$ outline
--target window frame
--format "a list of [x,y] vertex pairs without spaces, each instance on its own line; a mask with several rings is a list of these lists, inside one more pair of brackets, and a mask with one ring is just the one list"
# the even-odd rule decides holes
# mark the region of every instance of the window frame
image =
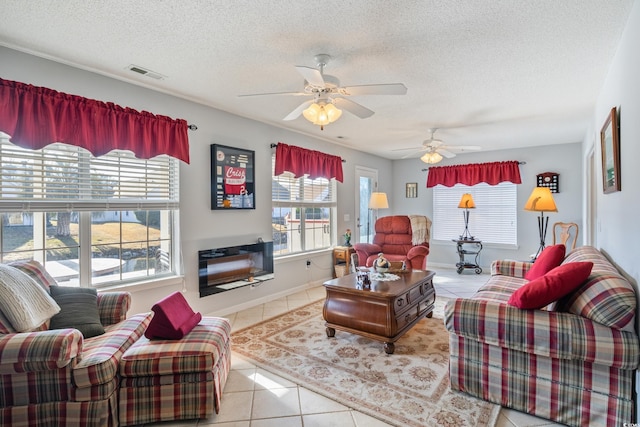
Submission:
[[[136,159],[130,151],[114,151],[96,158],[83,148],[59,143],[51,144],[39,150],[26,149],[10,143],[7,135],[0,132],[0,214],[32,214],[31,226],[32,246],[17,250],[6,248],[4,240],[4,223],[0,230],[0,256],[3,262],[13,259],[34,259],[47,266],[48,253],[52,248],[46,244],[48,217],[57,212],[71,212],[77,219],[77,242],[64,247],[77,252],[78,268],[77,277],[65,285],[105,289],[175,277],[181,275],[179,255],[179,161],[166,155],[145,159]],[[119,247],[118,254],[119,267],[113,275],[101,278],[92,274],[95,255],[92,248],[98,244],[93,241],[92,230],[96,212],[108,212],[121,231],[123,222],[122,212],[145,212],[146,238],[139,237],[124,241],[122,232],[118,233],[119,241],[110,243]],[[51,175],[46,174],[47,166],[57,152],[62,153],[63,169],[52,172],[69,171],[69,178],[52,185]],[[131,271],[123,269],[127,245],[139,245],[146,254],[139,260],[145,259],[141,268],[138,260]],[[148,251],[157,244],[162,251],[168,251],[169,264],[167,270],[157,271],[157,254]],[[157,225],[149,221],[149,212],[158,212]],[[103,191],[107,186],[100,179],[112,181],[110,191]],[[14,185],[5,185],[9,178],[15,180]],[[48,193],[46,188],[56,188],[53,192]],[[157,233],[148,233],[153,228]]]
[[[278,250],[274,238],[274,259],[308,253],[328,249],[335,245],[337,237],[336,225],[337,207],[337,184],[335,178],[328,179],[324,178],[310,179],[307,175],[296,178],[288,171],[278,176],[274,175],[275,155],[272,155],[272,189],[274,183],[288,189],[295,189],[295,195],[290,191],[290,200],[278,199],[276,193],[272,191],[272,225],[274,233],[276,224],[273,214],[274,210],[283,209],[292,211],[299,210],[299,218],[294,219],[300,221],[299,229],[300,235],[300,250],[282,252],[282,249]],[[329,238],[326,245],[309,247],[308,230],[318,230],[318,227],[309,227],[307,221],[315,220],[315,218],[308,218],[307,211],[311,209],[328,209],[328,217],[326,223],[321,224],[323,234],[325,226],[330,228],[327,233]],[[321,200],[305,199],[307,193],[306,189],[317,184],[329,186],[328,195],[331,200]],[[288,226],[287,231],[287,246],[294,244],[291,237],[294,231]]]

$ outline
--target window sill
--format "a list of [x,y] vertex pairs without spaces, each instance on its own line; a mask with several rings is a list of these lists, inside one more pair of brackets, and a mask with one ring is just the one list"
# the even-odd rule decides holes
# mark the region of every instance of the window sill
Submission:
[[184,282],[184,276],[169,276],[171,277],[166,277],[134,282],[130,282],[121,284],[116,284],[99,288],[98,292],[136,292],[170,286],[178,285],[183,286]]
[[278,263],[282,262],[283,263],[297,260],[301,259],[305,259],[313,256],[327,254],[333,252],[333,247],[329,248],[326,248],[318,250],[299,253],[274,257],[274,263]]

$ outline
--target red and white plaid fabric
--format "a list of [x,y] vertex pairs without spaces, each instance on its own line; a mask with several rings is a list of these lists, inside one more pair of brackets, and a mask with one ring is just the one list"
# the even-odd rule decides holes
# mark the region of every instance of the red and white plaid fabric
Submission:
[[640,364],[640,341],[634,327],[636,307],[635,291],[599,251],[589,246],[574,249],[563,262],[592,261],[594,265],[591,275],[578,290],[545,310],[521,310],[506,303],[512,293],[526,282],[524,275],[528,269],[527,264],[514,261],[496,261],[492,267],[492,276],[473,298],[450,300],[445,307],[445,324],[450,333],[450,380],[452,388],[498,404],[572,426],[597,425],[622,425],[633,421],[635,371]]
[[119,418],[121,426],[134,425],[155,422],[184,419],[207,418],[219,410],[221,396],[230,368],[231,355],[230,344],[231,323],[226,319],[215,317],[203,317],[199,324],[180,340],[147,339],[144,335],[123,355],[119,369],[122,379],[119,392]]
[[127,293],[116,292],[98,295],[98,310],[105,328],[105,334],[87,339],[76,329],[67,329],[19,333],[0,334],[0,425],[23,426],[110,426],[118,424],[117,409],[118,365],[123,353],[138,339],[142,336],[151,318],[150,313],[141,314],[125,319],[131,296]]

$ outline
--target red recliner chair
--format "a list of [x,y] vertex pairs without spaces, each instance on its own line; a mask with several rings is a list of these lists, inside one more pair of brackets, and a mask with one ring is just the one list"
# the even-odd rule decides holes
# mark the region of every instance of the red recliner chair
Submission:
[[[372,243],[357,243],[353,245],[358,257],[358,266],[371,267],[379,253],[383,253],[385,258],[392,262],[405,261],[406,268],[419,269],[426,269],[426,258],[429,253],[429,247],[431,220],[425,216],[409,215],[398,215],[379,218],[375,224],[375,235]],[[415,234],[413,228],[416,228]]]

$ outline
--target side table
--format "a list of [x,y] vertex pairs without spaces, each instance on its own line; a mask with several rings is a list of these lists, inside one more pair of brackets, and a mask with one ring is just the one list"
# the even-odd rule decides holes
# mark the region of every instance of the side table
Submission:
[[350,274],[351,253],[355,253],[355,249],[351,246],[336,246],[333,250],[333,254],[334,278],[338,277],[337,272],[336,266],[344,266],[345,270],[344,275]]
[[[461,274],[465,268],[474,269],[476,274],[482,274],[482,269],[478,262],[479,255],[483,247],[481,240],[461,239],[452,239],[457,245],[457,252],[459,256],[459,261],[456,265],[458,274]],[[473,262],[466,257],[472,258]]]

